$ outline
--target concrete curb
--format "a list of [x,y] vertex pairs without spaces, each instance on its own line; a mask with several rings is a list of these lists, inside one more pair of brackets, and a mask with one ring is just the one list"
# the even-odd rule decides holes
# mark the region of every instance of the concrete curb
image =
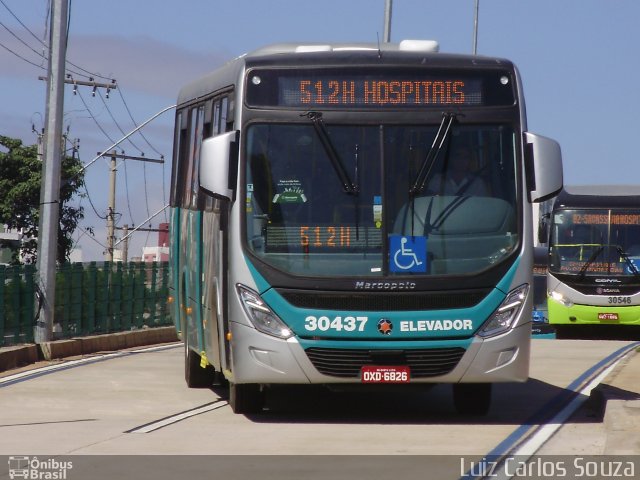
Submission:
[[50,360],[83,355],[105,351],[114,351],[141,346],[174,342],[179,340],[174,326],[148,328],[129,331],[46,342],[37,345],[33,344],[10,347],[0,348],[0,372],[24,366],[42,360]]

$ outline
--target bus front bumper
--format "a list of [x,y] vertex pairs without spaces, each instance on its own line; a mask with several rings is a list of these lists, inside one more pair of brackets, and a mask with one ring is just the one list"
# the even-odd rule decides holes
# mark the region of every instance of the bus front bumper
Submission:
[[[323,374],[313,364],[302,345],[295,337],[284,340],[260,333],[252,327],[232,322],[231,327],[232,337],[231,350],[232,356],[231,381],[235,383],[282,384],[314,384],[361,383],[361,376],[359,370],[349,376],[338,376]],[[411,383],[467,383],[522,382],[528,380],[531,333],[531,323],[525,323],[501,335],[488,338],[474,337],[462,353],[456,365],[446,373],[433,376],[411,377]],[[448,347],[447,341],[441,340],[394,342],[393,351],[397,350],[400,343],[407,352],[417,349],[427,350]],[[378,352],[390,349],[390,342],[342,342],[345,350],[354,350]]]

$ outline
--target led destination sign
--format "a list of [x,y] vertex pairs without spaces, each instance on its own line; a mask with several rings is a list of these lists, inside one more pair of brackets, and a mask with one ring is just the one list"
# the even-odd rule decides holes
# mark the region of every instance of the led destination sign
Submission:
[[482,105],[482,95],[478,81],[455,79],[431,80],[410,80],[401,78],[380,80],[356,79],[344,76],[318,79],[302,77],[281,79],[279,91],[279,101],[282,105],[319,107],[324,106],[369,106],[373,107],[398,106],[454,105]]
[[572,221],[574,224],[597,225],[640,225],[640,214],[636,213],[611,213],[611,215],[607,214],[574,213],[572,216]]
[[506,72],[484,71],[474,74],[456,71],[435,73],[431,70],[419,69],[373,69],[361,68],[288,70],[284,69],[253,70],[248,74],[247,89],[247,105],[254,107],[274,107],[316,109],[378,109],[471,106],[514,105],[514,95],[510,77]]

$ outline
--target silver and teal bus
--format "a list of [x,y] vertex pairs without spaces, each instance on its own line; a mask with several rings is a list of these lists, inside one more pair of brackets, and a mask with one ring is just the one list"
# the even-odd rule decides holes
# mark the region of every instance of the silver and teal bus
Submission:
[[[533,242],[532,204],[556,194],[562,187],[561,153],[557,142],[527,132],[522,84],[516,67],[509,60],[438,53],[435,41],[404,41],[397,44],[279,44],[244,55],[181,89],[177,102],[171,197],[171,260],[175,323],[185,343],[185,380],[190,387],[208,386],[217,380],[229,384],[229,403],[235,413],[260,412],[273,385],[316,384],[334,388],[416,387],[444,383],[453,385],[454,405],[459,412],[481,414],[489,409],[493,382],[524,382],[528,377],[531,334]],[[454,151],[467,155],[462,181],[454,173]]]
[[558,338],[579,337],[637,337],[640,330],[640,187],[627,185],[586,185],[565,187],[555,200],[546,222],[549,240],[548,289],[548,311],[549,321],[555,328]]

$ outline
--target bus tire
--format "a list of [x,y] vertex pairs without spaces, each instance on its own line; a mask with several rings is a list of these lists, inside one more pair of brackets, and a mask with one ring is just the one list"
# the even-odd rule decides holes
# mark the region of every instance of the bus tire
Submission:
[[212,366],[208,365],[204,368],[200,367],[201,360],[201,356],[197,353],[188,347],[188,346],[185,342],[185,379],[186,383],[189,388],[208,388],[213,385],[215,377],[215,372]]
[[453,385],[453,395],[454,405],[458,413],[468,415],[486,415],[490,408],[492,393],[492,383],[459,383]]
[[264,405],[264,394],[259,384],[238,384],[230,382],[229,385],[229,404],[231,407],[233,412],[237,414],[244,414],[259,413],[262,409]]

